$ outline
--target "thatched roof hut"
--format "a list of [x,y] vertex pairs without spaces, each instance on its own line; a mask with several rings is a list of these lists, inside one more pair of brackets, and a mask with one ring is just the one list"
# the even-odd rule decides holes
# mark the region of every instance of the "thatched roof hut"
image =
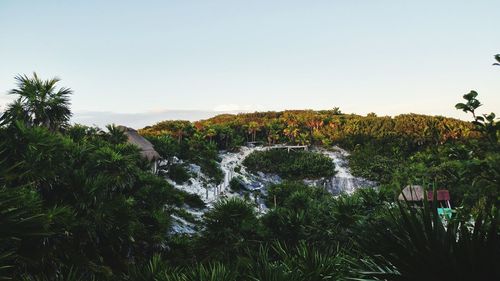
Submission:
[[402,191],[398,198],[401,201],[408,201],[412,202],[419,201],[423,201],[424,199],[424,189],[422,186],[418,185],[407,185]]
[[137,131],[131,128],[123,126],[118,126],[124,133],[127,137],[128,139],[128,143],[133,144],[139,147],[141,151],[141,155],[145,158],[152,162],[160,159],[160,157],[159,153],[155,150],[153,145],[146,139],[140,135],[139,135]]

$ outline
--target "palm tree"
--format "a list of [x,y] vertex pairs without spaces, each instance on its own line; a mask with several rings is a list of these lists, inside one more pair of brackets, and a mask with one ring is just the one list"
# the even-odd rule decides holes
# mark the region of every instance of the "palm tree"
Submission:
[[319,130],[324,124],[323,120],[317,116],[315,116],[311,114],[313,116],[307,116],[306,118],[305,125],[309,132],[310,143],[313,143],[314,139],[314,133],[319,131]]
[[341,115],[343,114],[340,109],[339,107],[334,107],[331,111],[332,114],[335,115]]
[[113,144],[119,144],[123,143],[127,141],[127,137],[125,134],[123,127],[117,126],[114,124],[108,124],[110,125],[106,125],[108,132],[106,135],[109,142]]
[[179,145],[181,143],[183,138],[186,134],[185,129],[185,125],[181,123],[176,123],[175,125],[174,123],[173,133],[172,133],[175,138],[177,139]]
[[16,121],[20,121],[32,126],[42,126],[54,131],[67,125],[71,116],[69,96],[72,94],[72,90],[65,88],[56,89],[56,84],[60,81],[57,77],[45,81],[40,79],[35,72],[31,78],[26,75],[19,75],[15,77],[17,83],[17,87],[9,92],[9,94],[18,95],[16,101],[9,105],[5,113],[1,118],[2,124],[11,124]]
[[268,121],[265,125],[267,133],[267,138],[269,146],[270,145],[275,143],[279,140],[280,136],[280,134],[279,134],[282,129],[282,127],[279,122],[275,119],[274,120]]
[[255,142],[256,136],[256,132],[260,130],[260,127],[258,123],[254,121],[250,121],[248,125],[248,133],[252,135],[252,141]]
[[21,122],[25,124],[29,124],[29,117],[23,106],[23,105],[20,100],[15,100],[14,102],[9,105],[8,106],[6,110],[0,117],[0,125],[13,124],[17,121]]
[[213,137],[217,135],[217,133],[215,129],[211,127],[209,127],[205,133],[205,137],[209,138],[209,142],[212,143]]
[[222,124],[217,126],[217,130],[219,133],[219,140],[221,141],[221,145],[223,141],[224,148],[228,149],[229,145],[229,142],[232,138],[234,134],[234,133],[233,129],[226,124]]
[[291,124],[283,130],[283,134],[288,137],[291,141],[293,143],[295,143],[295,139],[296,139],[300,132],[298,128],[293,124]]

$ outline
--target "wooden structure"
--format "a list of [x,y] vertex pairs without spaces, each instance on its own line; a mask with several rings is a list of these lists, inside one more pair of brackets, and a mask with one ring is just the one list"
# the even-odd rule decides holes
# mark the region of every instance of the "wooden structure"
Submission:
[[276,145],[272,146],[266,147],[266,149],[287,149],[288,153],[289,152],[292,150],[303,150],[307,151],[308,150],[308,146],[306,145]]
[[443,217],[450,219],[453,212],[450,201],[451,200],[450,195],[448,190],[435,190],[436,198],[434,198],[434,191],[427,191],[426,195],[423,187],[418,185],[407,185],[402,191],[398,198],[400,201],[415,202],[423,202],[425,198],[429,201],[433,201],[436,200],[438,205],[437,210],[438,214]]

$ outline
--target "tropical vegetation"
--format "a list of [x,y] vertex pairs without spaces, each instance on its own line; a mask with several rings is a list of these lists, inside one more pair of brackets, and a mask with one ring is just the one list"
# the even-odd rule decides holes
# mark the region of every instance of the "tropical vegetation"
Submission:
[[285,149],[272,149],[265,151],[254,151],[243,160],[243,165],[252,172],[261,172],[275,174],[285,179],[315,179],[333,177],[335,166],[332,160],[328,157],[318,152],[300,151],[288,151]]
[[[0,116],[0,280],[156,280],[160,281],[209,280],[287,281],[312,280],[500,280],[500,234],[499,219],[500,163],[499,124],[494,113],[480,114],[479,94],[472,90],[455,107],[472,115],[471,122],[444,117],[407,114],[391,117],[363,116],[343,113],[337,108],[321,111],[310,110],[223,115],[197,122],[164,121],[139,131],[152,142],[162,159],[159,174],[153,173],[147,159],[142,158],[138,147],[129,144],[118,126],[110,125],[105,130],[69,123],[71,89],[58,87],[59,79],[44,80],[35,74],[16,77],[17,85],[10,93],[16,98]],[[354,174],[378,182],[378,188],[361,188],[352,193],[334,197],[325,189],[305,184],[303,178],[332,177],[333,163],[317,153],[270,150],[251,154],[243,164],[252,172],[279,173],[286,181],[266,187],[264,212],[244,196],[221,198],[208,208],[198,196],[174,188],[166,178],[180,184],[189,180],[188,164],[197,164],[210,178],[210,184],[219,184],[224,177],[219,165],[219,150],[235,150],[246,143],[272,145],[280,143],[321,146],[326,149],[336,145],[350,151],[349,164]],[[440,216],[437,202],[424,199],[421,205],[397,199],[402,187],[409,184],[419,184],[431,192],[447,188],[450,192],[454,211],[451,218]],[[175,232],[175,216],[196,225],[192,233]],[[236,178],[231,181],[231,188],[242,193],[242,183]]]

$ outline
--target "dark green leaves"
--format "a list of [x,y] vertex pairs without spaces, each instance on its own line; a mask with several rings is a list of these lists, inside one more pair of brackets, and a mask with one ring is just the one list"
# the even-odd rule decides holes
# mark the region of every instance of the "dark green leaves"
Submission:
[[330,177],[334,175],[334,163],[329,157],[316,152],[304,151],[291,151],[289,152],[285,149],[271,149],[273,150],[261,151],[256,151],[246,157],[243,163],[250,171],[277,174],[281,177],[287,179],[315,179],[323,177]]
[[477,98],[478,93],[474,91],[470,92],[462,97],[468,102],[464,103],[459,103],[455,105],[456,108],[463,111],[467,113],[471,113],[474,119],[471,123],[475,125],[475,129],[484,135],[492,144],[496,144],[498,139],[498,132],[500,129],[500,124],[495,119],[496,115],[493,113],[488,114],[484,114],[481,116],[476,116],[475,110],[482,105]]
[[16,120],[22,122],[30,126],[43,126],[53,131],[66,127],[72,114],[70,110],[70,96],[73,92],[68,88],[64,88],[56,89],[56,85],[59,79],[55,78],[48,80],[41,80],[35,72],[30,78],[26,75],[19,75],[14,78],[17,80],[17,88],[10,91],[10,94],[19,96],[12,104],[10,104],[0,120],[0,124],[14,124]]
[[466,94],[462,97],[468,102],[464,103],[457,103],[455,106],[457,109],[462,110],[465,112],[469,112],[474,113],[474,112],[477,108],[481,106],[481,103],[475,98],[479,95],[478,94],[477,92],[472,90],[467,94]]
[[500,277],[498,259],[500,242],[498,228],[498,209],[489,207],[478,215],[472,225],[470,216],[456,217],[444,225],[436,210],[436,206],[430,206],[424,202],[424,208],[417,208],[404,204],[400,204],[397,209],[391,209],[387,210],[390,216],[379,222],[368,225],[370,235],[357,236],[356,240],[361,251],[369,255],[369,261],[360,262],[361,275],[365,276],[365,280],[377,280],[382,276],[387,280],[494,280]]

